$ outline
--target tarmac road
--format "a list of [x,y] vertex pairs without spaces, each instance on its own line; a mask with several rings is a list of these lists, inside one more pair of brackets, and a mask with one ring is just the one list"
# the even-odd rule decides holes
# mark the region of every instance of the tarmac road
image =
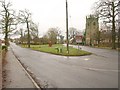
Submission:
[[[87,56],[71,57],[61,56],[49,54],[31,50],[30,49],[22,48],[13,43],[10,43],[10,47],[11,47],[15,54],[25,66],[26,65],[30,71],[34,74],[39,81],[40,83],[43,87],[62,88],[118,88],[118,56],[117,51],[112,51],[101,49],[86,47],[84,47],[86,50],[91,52],[98,53],[96,54],[89,55]],[[108,52],[110,53],[107,53]]]

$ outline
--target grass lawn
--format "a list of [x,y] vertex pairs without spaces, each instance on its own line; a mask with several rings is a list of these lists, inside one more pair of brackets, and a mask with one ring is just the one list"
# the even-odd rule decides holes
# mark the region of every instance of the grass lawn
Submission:
[[[89,55],[92,53],[84,51],[83,50],[79,50],[75,48],[71,47],[69,47],[69,53],[68,55],[67,50],[65,46],[61,44],[54,44],[56,45],[52,45],[52,47],[50,47],[47,45],[31,45],[31,49],[39,51],[53,54],[65,56],[78,56]],[[26,45],[22,45],[22,47],[27,48],[27,46]],[[61,53],[59,49],[59,53],[58,51],[58,47],[60,49],[61,47]]]

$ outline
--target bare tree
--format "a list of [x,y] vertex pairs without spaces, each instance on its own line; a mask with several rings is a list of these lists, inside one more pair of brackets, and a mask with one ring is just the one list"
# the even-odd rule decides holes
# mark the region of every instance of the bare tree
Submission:
[[60,35],[60,44],[63,44],[64,42],[64,36],[62,35]]
[[28,36],[28,41],[27,39],[28,44],[28,48],[30,48],[30,25],[31,17],[31,13],[29,12],[30,11],[25,9],[23,12],[22,9],[19,13],[18,20],[19,18],[19,22],[24,23],[26,24]]
[[34,37],[39,37],[39,35],[38,24],[35,23],[31,21],[30,24],[30,29],[31,35],[34,39]]
[[52,43],[55,44],[57,43],[58,29],[59,28],[49,28],[48,33],[47,31],[47,36]]
[[77,29],[73,27],[70,27],[69,30],[69,36],[70,38],[74,38],[77,31]]
[[34,43],[35,44],[39,44],[39,35],[38,24],[35,23],[31,21],[30,24],[30,34],[33,39],[32,39]]
[[24,37],[23,33],[23,29],[21,28],[14,33],[15,34],[21,35],[20,36],[20,41],[22,45],[23,43]]
[[48,37],[49,36],[45,35],[41,38],[41,42],[40,40],[41,44],[48,44]]
[[17,27],[17,22],[15,14],[15,11],[12,9],[11,8],[12,5],[9,1],[7,4],[5,0],[4,1],[0,1],[0,3],[2,7],[1,11],[0,12],[0,16],[1,18],[0,23],[2,27],[3,34],[5,34],[5,39],[4,37],[5,41],[5,45],[9,46],[7,45],[9,45],[8,38],[10,32],[14,31]]
[[62,34],[61,36],[62,30],[61,32],[60,28],[56,27],[55,30],[56,28],[57,39],[57,43],[60,44],[61,42],[61,38]]
[[115,22],[117,18],[118,10],[118,0],[99,0],[96,4],[96,8],[95,12],[97,15],[98,16],[103,20],[105,20],[103,21],[107,23],[105,24],[111,24],[112,26],[112,49],[115,49],[116,48],[115,43],[116,39],[116,35],[115,31],[116,29]]

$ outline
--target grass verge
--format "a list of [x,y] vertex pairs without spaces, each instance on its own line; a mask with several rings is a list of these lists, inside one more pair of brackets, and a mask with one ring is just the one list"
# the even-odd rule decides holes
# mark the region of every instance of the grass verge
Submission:
[[[69,53],[68,55],[67,50],[65,46],[60,44],[56,44],[54,45],[51,47],[50,47],[47,45],[31,45],[31,49],[34,50],[41,51],[42,52],[49,53],[57,55],[68,56],[79,56],[90,55],[91,53],[86,51],[75,49],[77,48],[69,47]],[[27,46],[25,45],[21,45],[23,48],[27,48]]]

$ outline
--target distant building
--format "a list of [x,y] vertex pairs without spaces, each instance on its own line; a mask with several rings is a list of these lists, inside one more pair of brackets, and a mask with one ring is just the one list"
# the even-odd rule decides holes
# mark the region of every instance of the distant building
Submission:
[[97,40],[99,29],[99,22],[97,17],[93,15],[90,15],[86,17],[86,26],[85,35],[85,39],[86,45],[92,45],[97,44]]
[[[74,37],[70,38],[69,43],[72,44],[78,44],[76,43],[82,44],[83,42],[83,40],[82,40],[84,36],[83,33],[84,35],[84,33],[80,31],[76,31]],[[82,37],[82,38],[81,39],[81,37]]]

